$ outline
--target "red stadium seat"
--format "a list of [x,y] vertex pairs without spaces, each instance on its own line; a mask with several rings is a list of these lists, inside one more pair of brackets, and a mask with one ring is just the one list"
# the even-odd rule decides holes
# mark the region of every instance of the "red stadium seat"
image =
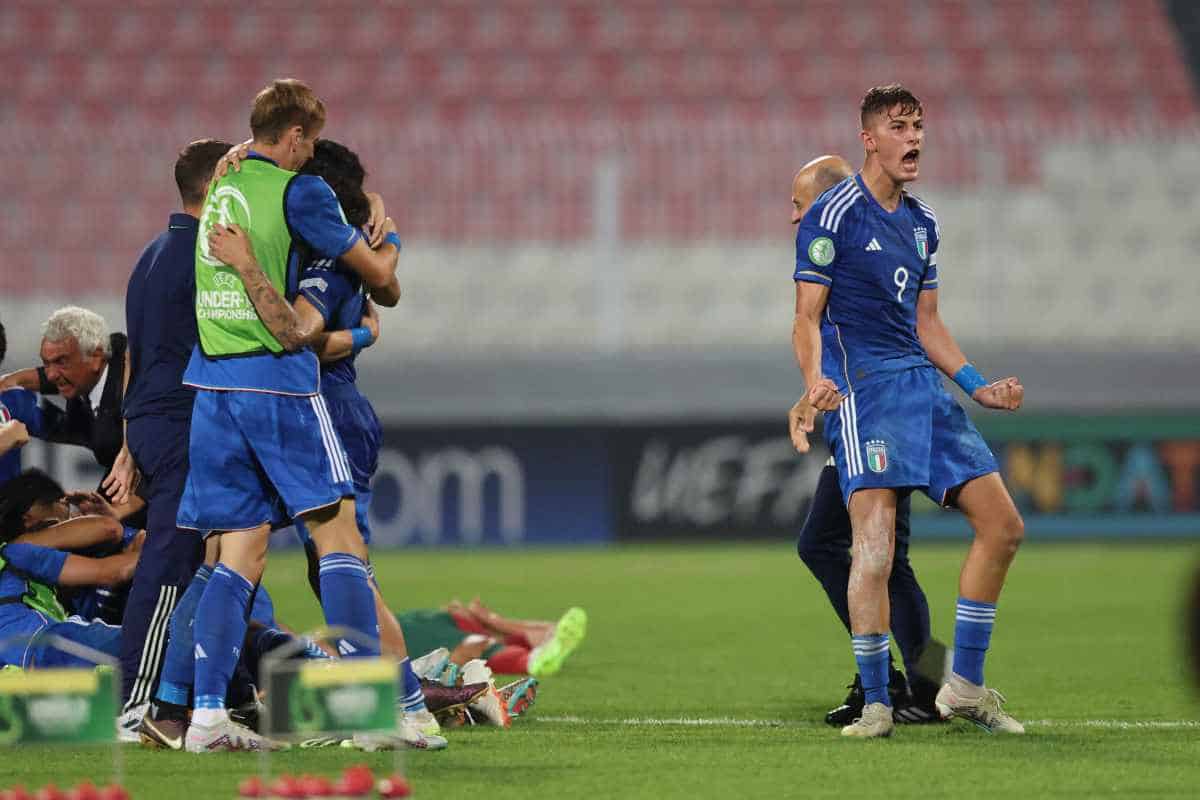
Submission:
[[[75,201],[78,231],[106,242],[101,255],[54,244],[54,264],[93,267],[106,286],[119,291],[131,257],[158,228],[171,198],[169,176],[129,165],[142,152],[166,162],[185,141],[202,136],[245,137],[248,101],[269,79],[291,74],[311,82],[328,106],[330,134],[355,145],[404,215],[406,236],[457,239],[571,238],[590,235],[592,181],[598,152],[622,159],[622,232],[631,237],[776,236],[776,198],[762,188],[802,153],[834,149],[857,159],[853,112],[865,87],[896,79],[910,85],[928,106],[933,144],[924,174],[937,185],[968,184],[997,177],[979,174],[978,137],[986,135],[1003,180],[1017,185],[1040,181],[1035,143],[1084,130],[1126,132],[1137,126],[1174,130],[1197,121],[1195,85],[1162,4],[1153,0],[969,3],[954,0],[917,0],[903,7],[868,2],[663,2],[561,3],[548,0],[443,3],[427,0],[398,4],[299,3],[280,16],[265,6],[202,0],[177,8],[157,3],[98,0],[88,4],[0,3],[0,64],[6,88],[0,119],[14,142],[53,153],[35,161],[10,157],[2,210],[20,209],[0,229],[17,250],[60,238],[45,220],[76,177],[88,183]],[[142,218],[110,221],[81,204],[102,204],[114,174],[122,177]],[[85,150],[71,144],[83,125],[96,145]],[[494,207],[478,200],[481,183]]]

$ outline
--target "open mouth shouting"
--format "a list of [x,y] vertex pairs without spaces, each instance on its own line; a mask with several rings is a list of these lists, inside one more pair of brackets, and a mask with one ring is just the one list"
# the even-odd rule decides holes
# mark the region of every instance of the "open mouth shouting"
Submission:
[[913,148],[903,154],[901,161],[901,165],[906,171],[915,173],[918,169],[918,164],[920,156],[920,148]]

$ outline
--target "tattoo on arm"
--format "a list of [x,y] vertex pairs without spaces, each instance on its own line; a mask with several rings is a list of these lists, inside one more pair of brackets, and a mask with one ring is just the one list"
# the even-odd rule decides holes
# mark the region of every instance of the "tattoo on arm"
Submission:
[[255,309],[263,323],[284,348],[290,352],[301,349],[307,342],[300,328],[300,320],[294,309],[280,294],[270,282],[264,272],[256,264],[251,268],[246,270],[240,274],[247,293]]

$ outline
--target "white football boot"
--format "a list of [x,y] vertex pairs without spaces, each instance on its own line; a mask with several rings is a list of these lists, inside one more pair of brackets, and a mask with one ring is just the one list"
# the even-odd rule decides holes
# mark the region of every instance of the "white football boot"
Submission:
[[864,738],[880,738],[890,736],[894,728],[892,708],[884,703],[871,703],[864,706],[861,716],[852,723],[840,729],[842,736]]
[[953,674],[950,680],[942,686],[935,699],[935,705],[943,718],[960,717],[991,733],[999,732],[1014,734],[1024,734],[1025,730],[1022,724],[1002,709],[1005,698],[997,690],[973,684]]

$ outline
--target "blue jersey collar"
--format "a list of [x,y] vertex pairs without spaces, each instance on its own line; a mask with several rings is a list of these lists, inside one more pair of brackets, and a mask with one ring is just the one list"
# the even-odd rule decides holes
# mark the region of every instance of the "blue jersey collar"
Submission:
[[199,220],[189,214],[176,212],[170,215],[169,219],[168,230],[198,230]]

